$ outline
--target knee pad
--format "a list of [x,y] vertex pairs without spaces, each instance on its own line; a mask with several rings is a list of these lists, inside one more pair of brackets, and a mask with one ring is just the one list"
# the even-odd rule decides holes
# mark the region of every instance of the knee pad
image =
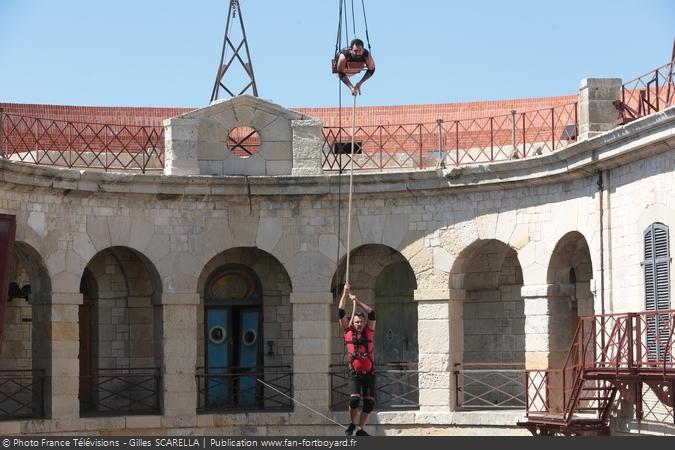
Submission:
[[374,408],[375,403],[373,399],[364,398],[362,411],[367,414],[371,413]]
[[[358,406],[360,401],[360,397],[351,397],[349,404],[349,408],[352,409],[356,409]],[[365,404],[365,399],[364,401],[364,406]]]

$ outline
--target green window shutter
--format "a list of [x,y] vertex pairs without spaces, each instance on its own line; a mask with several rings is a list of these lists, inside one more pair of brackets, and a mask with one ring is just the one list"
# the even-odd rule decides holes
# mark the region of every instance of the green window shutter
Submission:
[[[647,228],[644,233],[644,258],[645,296],[645,311],[658,311],[670,309],[670,273],[669,232],[667,225],[655,223]],[[651,361],[661,361],[668,340],[670,329],[670,316],[667,314],[647,316],[647,330],[646,336],[649,359]]]

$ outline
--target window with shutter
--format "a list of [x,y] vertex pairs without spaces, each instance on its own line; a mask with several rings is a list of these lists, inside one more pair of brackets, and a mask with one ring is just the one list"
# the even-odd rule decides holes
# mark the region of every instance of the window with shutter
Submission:
[[[669,232],[667,225],[655,223],[646,228],[644,235],[645,311],[658,311],[670,309],[670,273]],[[667,314],[649,315],[647,321],[647,345],[650,361],[657,361],[661,359],[668,341],[670,326],[670,316]]]

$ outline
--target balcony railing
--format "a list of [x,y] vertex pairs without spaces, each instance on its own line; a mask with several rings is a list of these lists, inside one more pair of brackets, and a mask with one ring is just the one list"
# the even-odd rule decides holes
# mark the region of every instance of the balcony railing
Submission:
[[[419,375],[417,364],[401,363],[389,363],[376,366],[375,375],[375,396],[376,410],[409,410],[419,409]],[[350,398],[350,375],[346,365],[331,365],[331,408],[336,410],[347,409]]]
[[291,411],[293,407],[293,374],[290,366],[257,366],[253,367],[222,367],[198,368],[196,376],[198,395],[198,402],[197,409],[198,413],[220,412],[263,411]]
[[23,419],[36,419],[45,417],[44,404],[44,394],[45,372],[41,370],[2,370],[0,373],[0,420]]
[[[594,413],[601,416],[606,414],[607,399],[610,398],[611,383],[638,380],[645,383],[666,381],[671,384],[675,378],[675,359],[672,355],[675,349],[675,310],[661,310],[648,312],[609,314],[581,318],[564,364],[560,369],[527,370],[527,415],[556,414],[562,419],[570,421],[579,410],[588,410],[592,406]],[[587,391],[593,391],[595,396],[589,401]],[[663,396],[664,391],[657,389],[655,394]]]
[[90,376],[80,376],[80,407],[82,415],[121,415],[144,414],[160,414],[159,390],[160,386],[160,373],[158,368],[148,368],[146,369],[98,369]]
[[0,112],[0,147],[3,157],[10,160],[40,165],[57,166],[72,168],[85,168],[94,170],[132,172],[162,172],[164,163],[164,127],[77,122],[34,117]]
[[[540,155],[553,152],[576,140],[578,128],[577,102],[565,105],[538,110],[490,117],[451,121],[438,120],[434,123],[358,126],[354,133],[354,170],[420,169],[430,167],[494,162]],[[323,169],[339,171],[349,167],[351,148],[351,127],[324,127]]]
[[525,372],[524,363],[464,363],[456,365],[454,372],[457,390],[457,406],[462,408],[509,409],[517,408],[524,409],[526,405],[525,384]]
[[621,91],[621,99],[613,102],[619,113],[618,123],[624,124],[636,119],[665,109],[675,104],[675,60],[674,60],[644,75],[623,84]]

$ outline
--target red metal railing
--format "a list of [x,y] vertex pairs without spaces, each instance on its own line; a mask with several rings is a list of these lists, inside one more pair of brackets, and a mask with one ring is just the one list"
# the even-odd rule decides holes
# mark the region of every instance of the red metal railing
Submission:
[[674,60],[648,73],[626,83],[622,85],[621,98],[613,103],[619,112],[619,123],[624,124],[641,117],[663,110],[668,107],[675,105],[675,60]]
[[[439,164],[454,165],[495,162],[550,153],[563,147],[576,140],[578,127],[577,102],[556,107],[490,117],[450,121],[439,120],[435,123],[359,126],[354,133],[355,151],[354,162],[356,170],[375,170],[434,167]],[[351,127],[324,127],[323,170],[339,170],[348,167],[351,147]]]
[[40,118],[0,112],[0,148],[5,159],[41,165],[61,166],[71,168],[84,168],[108,171],[139,171],[145,173],[149,171],[162,171],[164,162],[164,129],[159,126],[148,126],[89,123]]
[[[557,107],[491,117],[431,123],[359,126],[355,131],[356,154],[354,160],[355,170],[415,169],[439,165],[459,165],[477,163],[486,163],[533,156],[553,152],[575,140],[578,127],[577,102]],[[0,112],[0,144],[4,158],[33,164],[115,171],[160,171],[164,164],[164,127],[76,122],[26,116]],[[350,156],[351,129],[343,127],[324,127],[323,170],[338,170],[347,166]]]
[[[562,369],[526,370],[527,415],[541,418],[546,414],[551,421],[559,420],[569,422],[579,410],[596,412],[598,419],[603,419],[607,413],[609,393],[612,388],[609,382],[633,379],[637,376],[675,379],[675,359],[673,355],[675,348],[675,309],[651,312],[612,314],[581,318]],[[582,396],[584,390],[596,390],[596,398],[590,399]]]

